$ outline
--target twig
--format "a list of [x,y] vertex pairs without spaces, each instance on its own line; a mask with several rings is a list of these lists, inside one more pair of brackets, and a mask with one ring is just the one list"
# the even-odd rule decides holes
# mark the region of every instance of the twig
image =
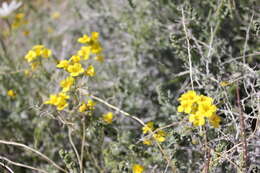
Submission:
[[102,103],[115,110],[132,119],[136,121],[143,126],[145,126],[145,124],[142,120],[135,116],[131,115],[128,113],[120,109],[115,106],[114,106],[99,98],[93,95],[90,96],[90,97]]
[[68,173],[67,171],[59,166],[53,161],[47,157],[47,156],[36,150],[30,147],[20,143],[8,141],[2,140],[0,140],[1,145],[2,144],[11,145],[18,146],[30,151],[35,153],[40,156],[45,160],[50,163],[55,167],[61,171],[67,173]]
[[72,139],[71,132],[70,126],[69,128],[68,126],[68,131],[69,141],[72,146],[73,149],[76,155],[80,169],[80,173],[82,170],[82,168],[81,165],[82,167],[80,157],[78,152]]
[[205,147],[205,158],[204,169],[204,173],[208,173],[209,171],[210,159],[211,155],[210,154],[210,148],[208,148],[208,142],[206,129],[204,127],[204,131],[205,139],[204,138],[205,142],[204,140],[205,144],[204,143]]
[[11,168],[4,164],[5,163],[0,162],[0,166],[1,166],[5,169],[9,171],[9,173],[14,173]]
[[0,159],[3,160],[7,161],[8,163],[16,166],[27,168],[33,170],[35,170],[39,172],[47,173],[49,173],[45,171],[45,170],[37,168],[31,166],[16,162],[12,161],[7,158],[0,156]]
[[241,106],[240,99],[239,86],[237,81],[236,96],[237,94],[237,104],[239,111],[240,117],[239,115],[240,119],[240,126],[242,139],[243,149],[243,167],[247,167],[249,159],[248,161],[247,143],[245,132],[245,129],[244,118]]
[[185,22],[185,20],[184,11],[182,7],[182,23],[186,38],[188,50],[188,54],[189,64],[190,77],[192,88],[193,91],[194,89],[193,83],[192,68],[192,63],[191,59],[190,46],[189,38],[186,27]]
[[251,19],[249,25],[247,29],[245,43],[244,42],[243,56],[243,62],[245,65],[246,61],[245,56],[247,47],[247,43],[249,38],[249,33],[252,22],[253,22],[254,12],[253,13],[251,17]]
[[82,133],[82,139],[81,152],[81,156],[80,160],[81,168],[82,168],[81,173],[84,173],[83,165],[84,153],[85,138],[85,132],[86,128],[85,121],[85,116],[82,121],[82,128],[83,132]]

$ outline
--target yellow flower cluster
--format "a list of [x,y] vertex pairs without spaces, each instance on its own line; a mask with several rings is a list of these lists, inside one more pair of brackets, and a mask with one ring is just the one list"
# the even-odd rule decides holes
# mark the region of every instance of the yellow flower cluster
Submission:
[[24,58],[26,59],[29,64],[30,62],[30,65],[33,71],[40,63],[39,57],[40,59],[40,57],[44,58],[48,58],[52,55],[52,51],[44,46],[45,45],[36,45],[34,46],[33,46],[31,50],[28,51]]
[[96,103],[92,100],[90,98],[87,103],[85,103],[83,102],[79,108],[78,110],[79,112],[83,112],[90,111],[90,112],[94,110],[95,108]]
[[71,76],[75,77],[80,75],[83,74],[87,76],[91,77],[95,76],[95,69],[93,65],[89,65],[86,69],[84,69],[82,63],[81,65],[81,61],[89,59],[91,55],[95,55],[94,60],[101,62],[103,62],[104,58],[102,54],[102,47],[98,39],[99,37],[99,33],[97,32],[92,32],[91,36],[86,35],[86,34],[79,38],[77,42],[84,44],[77,52],[76,54],[72,56],[69,60],[62,60],[57,64],[56,68],[61,68],[65,70],[70,73]]
[[[143,134],[151,133],[149,132],[153,133],[153,137],[152,135],[153,139],[154,139],[158,142],[160,143],[165,141],[166,139],[166,132],[162,130],[157,130],[154,128],[154,124],[153,122],[149,122],[142,128]],[[148,145],[152,145],[152,140],[150,139],[145,139],[143,142],[143,144]],[[153,132],[156,131],[155,133]]]
[[48,104],[53,105],[57,107],[57,110],[62,110],[68,106],[67,99],[69,99],[69,96],[65,93],[61,92],[57,94],[54,94],[50,95],[50,99],[44,102],[46,103],[43,104]]
[[197,95],[196,91],[190,90],[183,94],[182,94],[178,100],[180,101],[180,105],[178,107],[178,112],[183,112],[187,114],[189,114],[189,121],[195,126],[201,126],[205,125],[205,118],[208,118],[209,122],[213,127],[218,128],[220,123],[221,119],[217,114],[216,116],[217,107],[213,103],[213,98],[202,95]]
[[144,169],[144,167],[143,166],[138,164],[134,164],[132,167],[132,172],[135,173],[143,173]]
[[109,113],[103,114],[102,118],[104,122],[109,124],[112,123],[114,115],[112,112],[107,112]]
[[[70,91],[72,86],[76,83],[76,77],[83,75],[85,75],[91,77],[95,76],[95,69],[93,65],[89,65],[86,69],[84,69],[82,61],[84,60],[88,60],[92,54],[97,56],[94,59],[101,62],[103,61],[102,50],[101,44],[100,43],[98,39],[99,37],[99,33],[97,32],[92,32],[91,38],[87,35],[82,35],[84,36],[80,38],[79,37],[78,42],[84,44],[77,52],[76,54],[71,56],[69,60],[61,60],[56,66],[56,67],[64,70],[69,73],[69,76],[60,82],[60,86],[63,90],[61,92],[55,95],[51,95],[48,101],[45,102],[45,104],[50,104],[56,106],[58,110],[63,110],[68,105],[67,101],[68,97],[64,98],[59,95],[66,95]],[[80,106],[78,110],[80,112],[84,112],[88,111],[89,114],[90,112],[94,110],[95,102],[91,100],[88,100],[87,104],[83,102]],[[37,48],[32,49],[34,50],[29,51],[26,57],[29,63],[30,62],[34,60],[37,53]]]
[[15,98],[16,96],[16,94],[14,90],[8,90],[7,92],[7,96],[9,96],[11,98]]

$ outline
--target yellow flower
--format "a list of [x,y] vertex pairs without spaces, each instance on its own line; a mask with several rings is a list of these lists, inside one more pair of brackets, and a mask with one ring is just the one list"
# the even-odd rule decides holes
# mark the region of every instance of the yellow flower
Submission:
[[184,101],[182,101],[180,106],[178,106],[177,111],[180,112],[184,112],[188,114],[192,112],[193,104],[193,102],[188,100]]
[[112,123],[114,115],[112,112],[109,112],[105,114],[104,113],[102,117],[103,121],[109,124]]
[[146,123],[146,125],[142,128],[143,134],[145,134],[149,132],[153,131],[154,127],[154,123],[153,122],[150,122]]
[[92,110],[90,111],[94,110],[94,106],[97,104],[92,100],[90,98],[87,103],[87,106],[88,110]]
[[91,52],[94,54],[100,54],[102,52],[102,48],[99,42],[95,42],[95,43],[91,45]]
[[199,114],[193,114],[189,115],[189,120],[192,124],[193,123],[194,126],[201,126],[205,124],[205,120],[204,116],[202,116]]
[[153,136],[154,138],[157,142],[161,142],[160,143],[165,141],[165,137],[166,135],[165,131],[161,130],[157,131]]
[[85,112],[86,111],[88,107],[87,108],[87,104],[83,103],[82,103],[78,110],[80,112]]
[[51,18],[55,20],[60,18],[60,16],[61,16],[59,12],[54,12],[51,14]]
[[206,117],[210,117],[216,112],[217,108],[216,106],[211,104],[212,103],[207,102],[204,102],[200,103],[198,107],[198,111],[197,113],[201,115]]
[[152,141],[148,139],[144,139],[146,140],[143,140],[143,144],[146,145],[152,145]]
[[209,119],[210,124],[215,128],[218,128],[221,121],[221,120],[220,116],[219,116],[215,114],[213,114]]
[[69,65],[69,61],[67,60],[62,60],[59,62],[60,63],[55,66],[58,68],[60,68],[67,69]]
[[144,167],[143,166],[138,164],[134,164],[132,167],[132,172],[135,173],[143,173],[144,169]]
[[104,62],[104,56],[100,55],[98,55],[94,57],[95,60],[99,62]]
[[77,76],[84,72],[84,69],[83,69],[81,64],[80,63],[76,63],[72,65],[69,65],[67,69],[71,76]]
[[44,48],[43,50],[42,48],[41,55],[41,56],[45,58],[49,58],[52,54],[52,51],[50,49]]
[[95,42],[96,41],[97,41],[99,37],[99,33],[97,32],[92,32],[91,35],[91,40]]
[[91,64],[85,71],[85,75],[92,77],[95,75],[95,70],[93,66]]
[[74,62],[72,63],[76,63],[80,62],[81,59],[80,56],[74,55],[70,58],[70,61]]
[[25,59],[29,62],[30,62],[36,59],[37,57],[37,55],[35,51],[31,50],[25,55]]
[[178,100],[181,102],[185,101],[189,101],[193,103],[193,102],[197,101],[198,97],[198,96],[195,91],[191,90],[187,91],[186,93],[182,94],[180,98]]
[[16,97],[16,93],[12,90],[8,90],[7,93],[8,96],[12,98],[15,98]]
[[62,110],[68,106],[67,100],[69,97],[66,93],[60,92],[62,93],[54,94],[50,95],[50,96],[49,100],[45,101],[44,104],[50,104],[56,106],[57,110]]
[[45,101],[44,104],[48,104],[55,105],[57,101],[58,96],[53,94],[51,95],[50,96],[49,100]]
[[44,45],[36,45],[34,46],[33,46],[32,50],[37,54],[35,55],[40,56],[42,53],[43,48],[44,50]]
[[68,77],[60,82],[60,86],[63,88],[62,92],[66,92],[70,90],[71,87],[74,83],[75,79],[74,78],[70,76],[71,77]]
[[78,57],[79,56],[83,58],[81,59],[88,60],[90,55],[91,49],[91,47],[89,46],[82,46],[81,48],[77,53]]
[[78,39],[78,42],[84,44],[88,43],[92,40],[91,39],[88,35],[84,34],[83,36]]
[[202,102],[207,102],[211,104],[213,103],[213,99],[210,97],[208,97],[203,95],[199,95],[197,102],[199,104]]

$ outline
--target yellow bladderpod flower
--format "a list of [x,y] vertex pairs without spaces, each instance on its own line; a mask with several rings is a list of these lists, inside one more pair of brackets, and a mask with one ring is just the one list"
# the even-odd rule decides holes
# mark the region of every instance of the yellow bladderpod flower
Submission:
[[84,74],[91,77],[95,76],[95,70],[93,66],[91,65],[86,69]]
[[10,98],[15,98],[16,96],[16,92],[15,94],[14,90],[8,90],[7,92],[7,96],[12,97]]
[[107,112],[109,113],[103,114],[102,118],[104,122],[109,124],[112,123],[114,115],[112,112]]
[[91,51],[91,47],[89,46],[82,46],[81,48],[77,53],[77,55],[83,59],[84,60],[88,60],[90,56]]
[[91,41],[95,42],[98,41],[99,37],[99,33],[97,32],[92,32],[91,35]]
[[96,54],[100,54],[102,51],[103,50],[100,43],[98,42],[96,42],[92,44],[91,47],[91,53]]
[[144,169],[144,167],[143,166],[138,164],[134,164],[132,167],[132,173],[143,173]]
[[220,116],[219,116],[215,114],[213,114],[209,119],[210,124],[215,128],[218,128],[220,125],[221,120]]
[[147,124],[143,127],[142,128],[143,134],[145,134],[149,132],[152,132],[154,129],[154,123],[153,122],[150,122],[146,123]]
[[165,141],[166,140],[165,136],[166,138],[166,134],[165,131],[161,130],[160,130],[156,132],[153,136],[156,141],[160,143]]
[[63,92],[56,94],[54,94],[50,95],[50,96],[49,100],[45,101],[44,104],[50,104],[56,106],[57,110],[62,110],[66,107],[68,106],[67,99],[69,99],[69,96],[65,93],[61,93]]
[[89,43],[91,41],[91,37],[87,36],[89,35],[84,34],[83,36],[78,39],[78,42],[84,44]]
[[32,62],[33,60],[37,59],[37,55],[35,51],[31,50],[25,55],[25,58],[28,62]]
[[67,69],[71,76],[75,76],[74,77],[79,75],[84,72],[84,69],[83,69],[81,64],[80,63],[76,63],[72,65],[69,65]]
[[195,91],[191,90],[187,91],[186,93],[182,94],[180,98],[177,99],[181,102],[185,101],[189,101],[192,102],[192,103],[197,101],[199,97],[198,96]]
[[43,58],[48,58],[52,55],[52,51],[50,49],[44,48],[43,50],[42,48],[41,55]]
[[148,139],[144,139],[146,140],[143,140],[143,144],[146,145],[152,145],[152,141]]
[[37,45],[33,46],[32,50],[35,51],[36,55],[39,56],[42,54],[42,50],[44,49],[44,45]]
[[70,90],[71,87],[74,83],[75,79],[74,78],[70,76],[71,77],[68,77],[60,82],[60,86],[63,88],[62,91],[62,92],[66,92]]
[[74,62],[72,63],[76,63],[80,62],[81,59],[80,56],[74,55],[70,58],[70,61]]
[[79,112],[83,112],[87,111],[87,107],[88,108],[86,103],[82,103],[78,110]]
[[186,101],[182,101],[181,103],[182,104],[178,106],[177,111],[180,112],[184,112],[188,114],[192,112],[194,107],[193,106],[194,101],[193,103],[193,101],[185,100]]
[[203,102],[198,105],[198,109],[197,113],[201,115],[209,118],[210,117],[217,111],[217,107],[214,105],[208,102]]
[[199,104],[202,102],[207,102],[211,104],[213,103],[213,99],[210,97],[202,95],[199,95],[197,102]]
[[69,65],[69,61],[67,60],[62,60],[59,62],[60,63],[55,66],[58,68],[62,68],[66,70],[67,69]]
[[204,116],[203,116],[199,114],[192,114],[190,115],[189,116],[189,122],[193,123],[194,126],[201,126],[205,124],[205,120]]
[[93,111],[96,104],[93,100],[89,99],[87,103],[88,110],[89,110]]
[[79,108],[78,111],[81,112],[89,111],[93,111],[96,104],[93,100],[89,99],[87,103],[85,103],[83,102]]

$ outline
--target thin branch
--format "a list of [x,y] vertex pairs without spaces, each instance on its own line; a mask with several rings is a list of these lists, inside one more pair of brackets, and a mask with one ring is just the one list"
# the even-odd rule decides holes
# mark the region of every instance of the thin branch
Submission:
[[0,162],[0,166],[1,166],[8,171],[10,172],[8,173],[14,173],[14,172],[11,168],[4,164],[5,163]]
[[191,55],[190,50],[190,45],[189,38],[185,23],[185,20],[184,11],[182,7],[182,23],[186,38],[188,50],[188,54],[189,64],[190,77],[192,88],[193,91],[194,89],[193,82],[192,67]]
[[244,118],[241,106],[240,99],[239,86],[237,82],[236,94],[237,98],[236,102],[237,100],[237,105],[239,110],[240,118],[240,124],[241,132],[243,147],[243,167],[247,167],[248,165],[248,160],[249,162],[248,158],[247,145],[247,141],[245,133],[245,129]]
[[82,121],[82,128],[83,132],[82,133],[82,137],[81,152],[81,156],[80,160],[81,168],[82,168],[81,173],[85,172],[84,171],[83,166],[84,152],[85,138],[85,132],[86,128],[85,121],[85,116]]
[[45,170],[37,168],[31,166],[16,162],[12,161],[7,158],[0,156],[0,159],[3,160],[7,161],[8,163],[16,166],[23,167],[28,169],[35,170],[39,172],[45,173],[49,173],[45,171]]
[[84,168],[80,167],[82,166],[81,163],[80,157],[78,152],[72,139],[71,132],[70,126],[69,128],[68,126],[68,131],[69,141],[72,146],[73,149],[76,155],[80,169],[80,171]]
[[20,143],[8,141],[2,140],[0,140],[0,143],[3,144],[9,145],[18,146],[30,151],[35,153],[40,156],[45,160],[50,163],[55,167],[61,171],[67,173],[68,173],[67,171],[59,166],[53,161],[47,157],[47,156],[36,150],[30,147]]
[[245,56],[247,48],[247,43],[249,39],[249,33],[252,22],[253,22],[254,12],[253,13],[251,17],[251,19],[249,25],[247,29],[245,43],[244,42],[243,56],[243,62],[245,65],[246,61]]

